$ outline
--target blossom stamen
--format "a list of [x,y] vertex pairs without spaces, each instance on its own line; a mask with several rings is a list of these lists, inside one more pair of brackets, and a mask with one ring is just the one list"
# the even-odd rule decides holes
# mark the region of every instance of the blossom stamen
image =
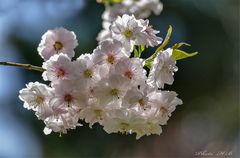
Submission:
[[120,128],[122,133],[126,132],[129,126],[129,123],[122,122],[121,124],[120,122]]
[[67,93],[64,97],[64,101],[66,101],[69,105],[70,101],[71,103],[73,99],[72,95],[68,94]]
[[86,69],[84,72],[84,77],[87,78],[92,78],[93,73],[90,69]]
[[99,118],[101,121],[103,118],[103,111],[100,109],[95,109],[94,112],[97,118]]
[[118,96],[119,91],[117,91],[119,90],[115,88],[111,90],[110,93],[112,96]]
[[57,40],[53,46],[56,51],[58,51],[62,49],[63,48],[63,44],[60,42],[58,41]]
[[133,31],[129,30],[127,30],[123,32],[123,35],[127,38],[131,38],[133,35]]
[[138,100],[139,105],[142,107],[144,107],[144,99],[142,98]]
[[60,68],[60,69],[57,70],[57,77],[59,78],[64,76],[65,75],[65,71],[64,70]]
[[37,101],[35,102],[39,105],[43,103],[44,101],[44,97],[42,96],[37,96],[35,101]]
[[126,71],[124,74],[124,76],[131,80],[133,76],[132,72],[130,71]]
[[115,57],[113,55],[109,55],[107,58],[107,62],[111,64],[114,64],[115,62]]
[[162,114],[163,115],[167,113],[168,113],[168,111],[165,107],[161,107],[160,110]]

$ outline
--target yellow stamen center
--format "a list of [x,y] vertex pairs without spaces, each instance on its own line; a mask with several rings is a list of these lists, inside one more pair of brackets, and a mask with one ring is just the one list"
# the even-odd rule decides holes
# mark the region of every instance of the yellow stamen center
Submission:
[[109,55],[107,58],[107,62],[111,64],[114,64],[115,61],[115,57],[113,55]]
[[73,98],[70,94],[66,94],[64,97],[64,101],[65,101],[69,103],[71,102]]
[[118,96],[118,89],[115,88],[111,90],[110,93],[112,96]]
[[138,100],[138,103],[141,104],[139,105],[143,107],[144,105],[144,99],[142,98]]
[[165,107],[161,107],[160,110],[162,113],[163,114],[167,113],[168,111]]
[[93,73],[92,72],[90,69],[86,69],[84,72],[84,77],[87,78],[92,78]]
[[44,101],[44,97],[42,96],[37,96],[35,101],[36,101],[37,104],[42,104]]
[[58,79],[59,77],[63,77],[65,75],[65,71],[64,70],[60,68],[59,70],[58,68],[57,75]]
[[126,132],[127,128],[128,130],[129,124],[127,123],[124,122],[120,123],[120,128],[122,131],[120,132]]
[[101,119],[99,120],[103,119],[103,111],[100,109],[95,109],[94,112],[97,118]]
[[60,42],[58,41],[57,40],[53,46],[56,51],[58,51],[62,49],[63,48],[63,44]]
[[124,75],[126,77],[131,80],[133,76],[132,72],[130,71],[126,71]]
[[127,30],[123,33],[126,38],[129,38],[133,36],[133,32],[131,30]]

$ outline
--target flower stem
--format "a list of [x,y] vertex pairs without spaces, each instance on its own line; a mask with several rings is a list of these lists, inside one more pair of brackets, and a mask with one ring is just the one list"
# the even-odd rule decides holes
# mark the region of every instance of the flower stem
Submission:
[[12,66],[21,68],[29,70],[42,72],[46,70],[42,68],[43,67],[36,66],[29,64],[23,64],[11,62],[4,62],[0,61],[0,65],[8,66]]

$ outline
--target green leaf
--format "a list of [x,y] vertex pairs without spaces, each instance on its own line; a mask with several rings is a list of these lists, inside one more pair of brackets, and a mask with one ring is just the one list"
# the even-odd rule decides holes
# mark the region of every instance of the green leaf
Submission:
[[145,46],[144,45],[140,45],[139,48],[141,51],[142,53],[145,49]]
[[152,62],[154,61],[146,61],[144,66],[148,68],[149,69],[151,69],[152,66]]
[[113,4],[122,3],[123,0],[102,0],[102,3],[106,6],[104,7],[108,7]]
[[134,57],[139,57],[139,52],[136,45],[135,47],[134,45]]
[[142,53],[145,49],[145,46],[144,45],[140,45],[138,46],[134,46],[134,57],[140,57]]
[[179,43],[177,43],[171,48],[173,49],[177,49],[183,46],[189,46],[190,48],[191,45],[187,43],[183,42]]
[[172,56],[175,60],[179,60],[187,58],[194,56],[198,54],[198,52],[188,53],[178,49],[173,49]]
[[173,26],[169,25],[168,31],[166,36],[162,44],[156,49],[155,53],[145,60],[145,66],[149,68],[150,69],[152,65],[152,63],[155,58],[160,51],[164,50],[165,46],[169,43],[172,32],[172,27]]
[[137,57],[141,57],[142,52],[145,50],[145,46],[143,45],[142,45],[138,46],[138,48],[139,56]]
[[110,6],[110,1],[108,0],[103,0],[104,5],[106,8]]
[[162,44],[156,49],[155,53],[157,53],[163,50],[168,43],[169,43],[172,32],[172,27],[173,26],[169,25],[168,31],[166,36]]
[[123,0],[111,0],[111,3],[122,3]]

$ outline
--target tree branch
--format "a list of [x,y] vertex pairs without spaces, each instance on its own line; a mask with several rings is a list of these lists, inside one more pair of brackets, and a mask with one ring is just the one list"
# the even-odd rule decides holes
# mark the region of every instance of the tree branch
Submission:
[[21,68],[34,71],[44,72],[46,70],[41,67],[37,66],[36,66],[29,64],[23,64],[11,62],[1,62],[0,60],[0,65],[8,66],[12,66]]

